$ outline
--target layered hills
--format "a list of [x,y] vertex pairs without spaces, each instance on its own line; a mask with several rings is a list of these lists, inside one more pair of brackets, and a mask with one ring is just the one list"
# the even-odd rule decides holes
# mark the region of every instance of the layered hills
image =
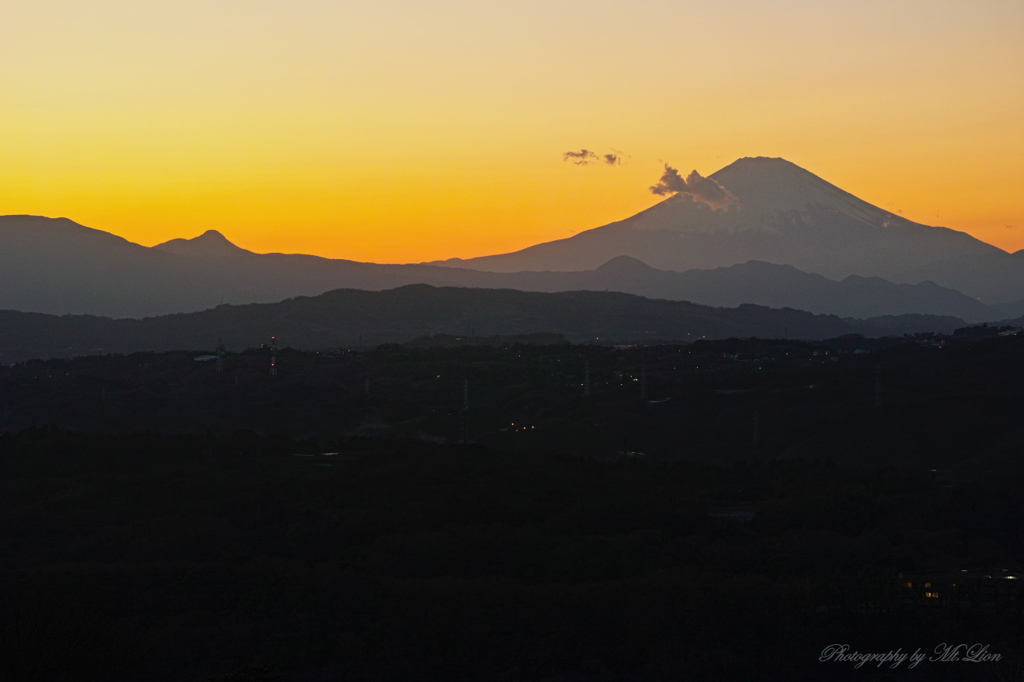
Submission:
[[[150,249],[64,219],[0,217],[0,309],[57,314],[86,314],[119,317],[142,317],[203,310],[222,304],[269,303],[296,296],[316,295],[339,287],[377,291],[412,284],[552,292],[575,291],[614,291],[714,306],[735,306],[746,303],[779,308],[787,307],[846,317],[916,314],[955,316],[971,322],[999,319],[1024,313],[1024,305],[989,306],[959,292],[927,281],[917,284],[895,284],[882,279],[852,275],[837,281],[790,266],[754,261],[726,267],[682,272],[659,270],[629,256],[618,256],[592,270],[501,273],[424,265],[382,265],[291,254],[258,254],[239,248],[215,231],[190,240],[179,239]],[[10,226],[19,222],[42,238],[32,242]]]
[[80,355],[212,348],[220,342],[234,349],[260,346],[276,336],[283,345],[309,350],[408,342],[421,337],[451,336],[481,338],[548,334],[545,338],[588,343],[635,342],[687,342],[705,338],[759,337],[823,339],[852,334],[879,336],[935,331],[949,333],[964,323],[953,317],[909,316],[854,320],[796,310],[744,305],[734,308],[715,308],[686,302],[651,299],[615,292],[578,292],[544,293],[497,289],[439,288],[426,285],[411,285],[381,292],[341,289],[313,297],[300,297],[273,304],[223,305],[207,311],[137,319],[126,319],[0,311],[0,364],[32,358],[71,357]]
[[550,292],[613,291],[714,306],[758,305],[850,317],[915,314],[953,316],[971,322],[1005,319],[1024,314],[1024,254],[1010,254],[958,231],[917,224],[875,207],[783,159],[743,158],[709,177],[729,201],[717,204],[683,191],[628,219],[514,253],[429,264],[387,265],[295,254],[259,254],[240,248],[216,231],[146,247],[66,219],[25,216],[0,216],[0,308],[38,313],[141,317],[200,311],[224,304],[270,303],[297,296],[313,296],[339,288],[379,291],[412,284]]

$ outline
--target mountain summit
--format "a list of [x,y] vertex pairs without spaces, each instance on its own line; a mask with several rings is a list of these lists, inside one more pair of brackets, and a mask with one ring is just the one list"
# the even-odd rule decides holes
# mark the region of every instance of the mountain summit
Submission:
[[[914,223],[862,200],[783,158],[742,158],[709,176],[737,199],[727,207],[713,207],[684,193],[677,194],[627,219],[579,233],[573,237],[533,246],[513,253],[471,259],[443,261],[442,265],[503,272],[593,269],[617,256],[631,256],[657,269],[683,271],[688,269],[725,267],[756,260],[792,266],[836,279],[852,275],[885,277],[894,281],[914,283],[943,276],[938,270],[961,258],[986,259],[1006,257],[1005,252],[959,231]],[[981,282],[971,282],[973,276],[940,283],[964,289],[985,289]]]
[[642,229],[670,229],[701,232],[732,231],[778,232],[780,228],[778,217],[817,210],[844,216],[867,225],[883,225],[896,220],[895,216],[864,201],[790,162],[780,158],[742,158],[708,177],[738,199],[733,206],[711,207],[685,193],[677,194],[626,221],[632,227]]
[[713,174],[711,178],[742,196],[759,210],[769,212],[788,211],[796,208],[816,205],[829,207],[834,210],[868,222],[885,221],[894,218],[890,213],[863,201],[806,170],[784,159],[763,157],[746,157],[738,160]]
[[253,254],[231,242],[219,231],[211,229],[198,236],[191,239],[177,238],[152,247],[155,249],[181,255],[205,257],[224,257],[222,256]]

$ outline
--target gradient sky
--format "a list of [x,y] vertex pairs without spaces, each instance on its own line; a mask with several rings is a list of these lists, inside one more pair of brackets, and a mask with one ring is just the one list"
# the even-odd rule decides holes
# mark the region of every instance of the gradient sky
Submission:
[[[457,0],[413,1],[270,0],[12,0],[0,6],[0,212],[63,216],[147,245],[216,228],[240,245],[258,251],[302,252],[377,262],[406,262],[506,252],[627,217],[661,200],[648,192],[666,163],[708,174],[742,156],[782,156],[870,202],[919,222],[957,228],[1009,250],[1024,249],[1024,7],[1022,0],[862,0],[858,3],[817,0],[686,2],[678,0]],[[572,166],[561,153],[582,148],[629,153],[624,166]]]

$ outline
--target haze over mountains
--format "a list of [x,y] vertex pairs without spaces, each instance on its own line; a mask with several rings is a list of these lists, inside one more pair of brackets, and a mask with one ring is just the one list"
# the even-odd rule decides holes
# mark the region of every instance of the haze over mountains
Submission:
[[862,201],[785,160],[741,159],[711,176],[736,199],[727,206],[713,206],[682,193],[628,219],[514,253],[432,264],[384,265],[304,255],[258,254],[237,247],[217,231],[148,248],[62,218],[0,216],[0,308],[32,312],[138,317],[203,310],[224,303],[266,303],[343,288],[382,290],[411,284],[546,291],[605,290],[718,306],[735,306],[745,303],[854,317],[911,314],[954,316],[969,322],[1004,319],[1024,314],[1024,254],[1010,254],[957,231],[913,223]]

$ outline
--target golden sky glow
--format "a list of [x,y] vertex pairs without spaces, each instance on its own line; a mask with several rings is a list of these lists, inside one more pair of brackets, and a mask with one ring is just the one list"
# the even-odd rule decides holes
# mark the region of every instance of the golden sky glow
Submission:
[[[0,43],[0,212],[63,216],[147,245],[216,228],[245,248],[385,262],[406,262],[502,253],[628,217],[660,200],[648,192],[665,163],[708,174],[742,156],[781,156],[871,202],[916,221],[961,229],[1010,251],[1024,248],[1024,6],[1019,0],[863,0],[859,3],[800,0],[692,3],[675,0],[437,0],[433,2],[317,0],[95,0],[13,1],[0,8],[5,37]],[[585,147],[602,153],[616,148],[631,155],[626,165],[577,167],[561,161],[562,152]]]

